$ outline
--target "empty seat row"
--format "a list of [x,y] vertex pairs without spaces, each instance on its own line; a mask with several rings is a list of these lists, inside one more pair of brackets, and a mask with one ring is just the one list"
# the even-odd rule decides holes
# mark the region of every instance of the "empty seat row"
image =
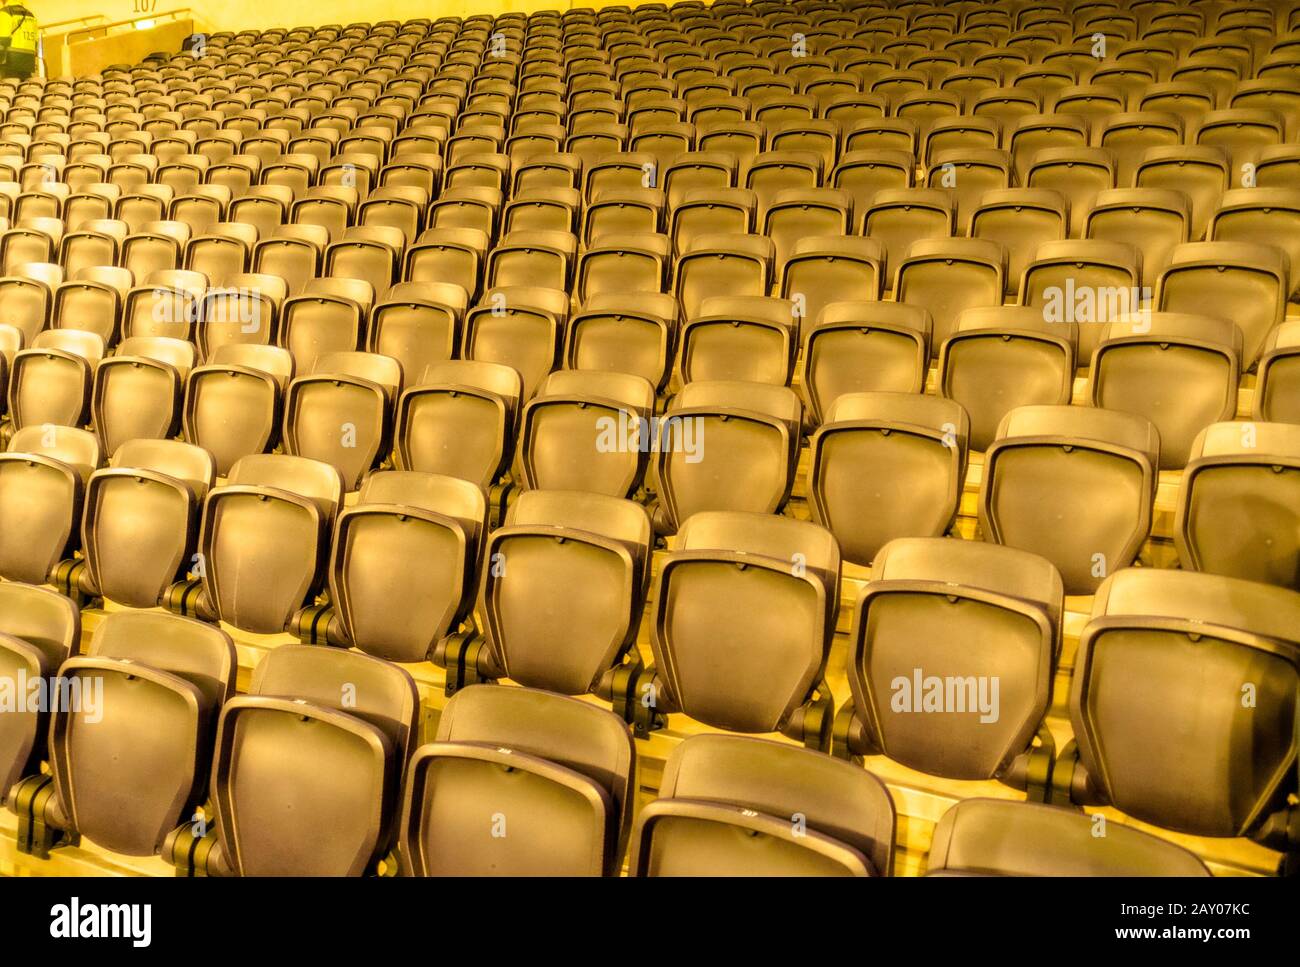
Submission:
[[[72,281],[57,284],[58,270],[42,279],[31,264],[0,282],[0,290],[12,303],[10,322],[18,348],[66,348],[86,360],[88,377],[118,338],[157,337],[189,343],[196,362],[225,347],[277,345],[293,354],[296,369],[310,370],[322,353],[370,350],[401,363],[405,384],[418,379],[429,365],[458,356],[508,363],[522,373],[528,398],[557,364],[630,371],[663,389],[674,363],[681,379],[734,378],[788,385],[817,325],[845,314],[826,310],[845,299],[862,306],[883,295],[888,255],[878,240],[816,235],[796,241],[771,298],[773,245],[765,236],[709,234],[697,237],[675,266],[676,301],[659,293],[668,264],[666,248],[641,247],[640,236],[615,237],[587,252],[580,263],[579,312],[570,317],[563,277],[564,251],[524,237],[492,252],[493,286],[473,306],[460,283],[415,281],[384,286],[385,298],[376,305],[371,283],[351,278],[312,279],[287,299],[283,279],[259,273],[228,275],[226,285],[208,289],[201,273],[160,269],[150,285],[130,287],[125,269],[85,268]],[[963,311],[978,310],[989,316],[1039,315],[1039,322],[1069,340],[1078,367],[1094,362],[1109,325],[1157,312],[1218,318],[1219,341],[1243,369],[1252,369],[1287,312],[1290,273],[1287,253],[1274,246],[1228,241],[1173,244],[1154,289],[1144,286],[1139,252],[1129,243],[1098,240],[1040,242],[1020,275],[1020,308],[1002,307],[1008,252],[1000,241],[922,237],[910,243],[893,276],[893,298],[928,318],[920,369],[958,329]],[[655,355],[597,361],[581,347],[587,316],[618,307],[660,320]],[[489,350],[480,335],[497,317],[547,319],[533,349]],[[708,328],[721,313],[772,332],[758,342],[738,332],[714,349],[714,362],[704,366],[695,357],[709,351]],[[902,207],[890,224],[896,246],[924,228],[925,212]],[[475,260],[474,253],[438,244],[420,252],[442,262]],[[1037,230],[1027,218],[1020,235],[1003,234],[1023,257]],[[739,298],[717,299],[720,287]],[[79,411],[50,422],[74,421]]]
[[[630,872],[641,875],[732,874],[750,871],[889,875],[895,823],[890,797],[872,775],[808,750],[741,736],[703,735],[683,742],[668,761],[657,800],[632,817],[636,754],[627,725],[611,713],[553,692],[506,686],[471,686],[450,699],[431,744],[415,747],[415,684],[401,668],[352,652],[286,644],[262,659],[247,695],[233,696],[234,647],[221,630],[173,615],[129,611],[106,618],[81,656],[75,642],[77,615],[68,600],[41,589],[0,585],[0,655],[31,676],[54,675],[63,708],[23,715],[6,734],[4,765],[29,851],[44,852],[66,833],[82,834],[111,849],[138,855],[160,851],[182,870],[226,874],[363,874],[397,849],[406,873],[616,873],[631,838]],[[1290,740],[1274,726],[1294,715],[1296,594],[1258,585],[1169,572],[1125,570],[1106,584],[1083,636],[1071,707],[1078,744],[1056,761],[1063,801],[1112,803],[1136,818],[1182,832],[1286,842],[1283,783]],[[992,777],[1041,789],[1050,776],[1027,748],[1049,699],[1061,584],[1037,557],[1008,554],[991,571],[974,544],[899,541],[858,605],[856,650],[849,669],[855,700],[842,731],[849,752],[882,752],[915,768],[961,779]],[[1088,850],[1082,817],[1049,806],[963,804],[937,827],[931,872],[1148,872],[1200,868],[1178,849],[1122,832],[1109,852]],[[952,826],[1018,821],[1036,831],[999,860]],[[722,707],[781,699],[782,683],[742,682]],[[702,702],[708,701],[707,668],[683,661],[674,674]],[[687,558],[701,587],[731,580],[705,558]],[[1168,701],[1162,723],[1151,723],[1146,696],[1151,688]],[[1160,654],[1162,671],[1136,686],[1125,668],[1150,665]],[[45,751],[43,729],[48,726],[51,775],[25,775]],[[928,620],[945,629],[919,654],[917,631]],[[1198,665],[1213,655],[1217,684],[1207,693]],[[311,830],[326,820],[337,833],[324,848]],[[1002,661],[970,647],[999,638]],[[1239,701],[1246,685],[1258,687],[1259,706]],[[688,602],[671,624],[700,619]],[[797,595],[798,577],[785,572],[786,596]],[[106,769],[105,749],[130,748]],[[1204,735],[1208,745],[1188,749],[1186,734]],[[974,610],[954,626],[951,609]],[[971,584],[947,581],[963,571]]]
[[[56,474],[87,481],[109,453],[112,467],[147,467],[179,459],[202,497],[218,476],[235,481],[238,465],[277,446],[332,473],[340,494],[357,489],[391,458],[397,469],[452,475],[486,490],[507,479],[526,490],[557,488],[636,498],[646,484],[658,494],[657,530],[671,532],[696,511],[724,509],[778,514],[792,493],[804,424],[803,405],[788,386],[722,379],[691,380],[661,418],[654,417],[654,386],[642,376],[567,369],[543,377],[532,400],[511,366],[478,359],[433,363],[415,385],[403,388],[400,364],[387,356],[350,352],[324,352],[311,372],[295,377],[286,350],[256,346],[223,346],[210,365],[194,368],[188,343],[159,337],[127,340],[123,353],[100,362],[92,385],[85,357],[42,336],[35,348],[15,353],[9,397],[16,430],[8,450],[81,470]],[[1000,452],[1021,437],[1047,435],[1070,449],[1087,442],[1120,447],[1145,483],[1118,502],[1134,509],[1123,551],[1104,558],[1130,563],[1148,533],[1157,470],[1197,466],[1209,438],[1216,449],[1237,433],[1242,460],[1262,464],[1293,459],[1292,423],[1221,424],[1236,411],[1238,356],[1214,318],[1161,313],[1112,322],[1093,360],[1090,383],[1094,408],[1069,407],[1074,377],[1072,331],[1028,308],[968,310],[939,352],[940,398],[916,394],[925,376],[926,318],[921,311],[887,303],[834,303],[807,337],[804,388],[822,408],[809,448],[809,498],[815,519],[830,526],[855,561],[869,562],[882,541],[870,534],[943,534],[951,524],[962,492],[968,450],[985,450],[984,490],[993,494]],[[45,536],[37,545],[15,540],[10,574],[42,582],[71,547],[81,511],[79,491],[62,492],[44,516],[28,514]],[[741,325],[762,338],[761,319],[722,311],[693,321],[696,366],[708,365],[706,327],[718,328],[721,340]],[[1258,404],[1289,416],[1286,344],[1270,351]],[[613,308],[582,317],[590,340],[640,321]],[[1079,516],[1055,512],[1077,530],[1103,519],[1080,486]],[[890,515],[874,505],[886,496],[876,489],[910,462]],[[1048,554],[1084,585],[1083,560]],[[505,316],[500,341],[518,337],[518,319]],[[1063,467],[1048,478],[1056,488],[1074,472]],[[74,428],[90,412],[96,434]],[[167,440],[180,427],[188,444]],[[990,511],[985,530],[999,532]]]

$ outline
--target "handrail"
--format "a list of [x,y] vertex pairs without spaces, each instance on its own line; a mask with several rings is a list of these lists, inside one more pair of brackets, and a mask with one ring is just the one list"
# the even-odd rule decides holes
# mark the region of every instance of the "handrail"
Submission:
[[180,18],[185,15],[192,15],[192,10],[188,8],[181,8],[175,10],[145,14],[128,19],[105,24],[99,24],[69,32],[65,35],[68,39],[69,44],[74,43],[73,38],[80,34],[94,34],[101,31],[106,32],[116,28],[131,25],[143,21]]
[[[41,27],[42,32],[46,32],[55,31],[60,28],[75,24],[90,23],[106,20],[105,14],[93,14],[84,16],[46,24]],[[96,22],[95,27],[99,26]]]

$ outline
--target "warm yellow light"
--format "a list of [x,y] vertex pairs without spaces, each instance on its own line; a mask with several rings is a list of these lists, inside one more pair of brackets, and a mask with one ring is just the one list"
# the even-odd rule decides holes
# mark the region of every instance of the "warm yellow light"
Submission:
[[147,19],[145,20],[137,21],[134,25],[135,29],[140,30],[149,29],[156,26],[156,21],[152,19]]

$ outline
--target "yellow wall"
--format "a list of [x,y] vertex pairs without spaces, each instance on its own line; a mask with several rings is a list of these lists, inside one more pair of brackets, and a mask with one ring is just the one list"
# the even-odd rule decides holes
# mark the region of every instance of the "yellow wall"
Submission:
[[[612,5],[616,0],[459,0],[382,0],[378,3],[360,3],[355,0],[194,0],[190,1],[156,0],[159,12],[189,7],[194,13],[196,29],[209,31],[253,28],[286,27],[394,19],[436,18],[440,16],[552,9],[564,10],[573,7],[598,7]],[[136,9],[136,0],[108,0],[100,4],[82,0],[25,0],[43,24],[94,14],[101,14],[114,21],[140,16]],[[630,5],[636,5],[635,0],[623,0]]]
[[[158,14],[156,26],[144,31],[116,28],[93,39],[71,35],[77,43],[64,47],[68,32],[82,26],[65,24],[46,33],[46,68],[49,76],[79,75],[98,71],[113,63],[135,63],[151,52],[179,50],[183,37],[192,30],[200,32],[230,31],[396,19],[437,18],[441,16],[565,9],[576,6],[601,7],[621,2],[636,6],[639,0],[436,0],[383,0],[379,5],[361,4],[354,0],[190,0],[110,0],[97,4],[86,0],[25,0],[43,25],[49,26],[84,17],[99,17],[98,23],[109,24]],[[183,19],[165,18],[164,13],[189,10]]]
[[148,30],[130,30],[123,33],[111,33],[68,45],[62,53],[61,68],[56,66],[52,58],[55,52],[52,46],[47,45],[45,53],[49,76],[67,75],[78,76],[100,72],[109,65],[139,63],[151,53],[164,50],[179,50],[187,36],[193,33],[193,22],[187,19],[165,21]]

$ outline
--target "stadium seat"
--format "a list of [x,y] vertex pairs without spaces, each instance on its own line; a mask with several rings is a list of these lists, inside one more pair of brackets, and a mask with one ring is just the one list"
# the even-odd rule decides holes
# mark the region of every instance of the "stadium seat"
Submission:
[[1041,114],[1021,116],[1006,134],[1006,146],[1011,155],[1016,181],[1029,187],[1028,180],[1031,165],[1041,151],[1067,151],[1085,149],[1088,142],[1088,122],[1086,118],[1067,114]]
[[1086,407],[1039,405],[1013,408],[1002,419],[995,438],[986,450],[980,489],[979,520],[984,539],[1033,552],[1052,562],[1060,572],[1067,594],[1090,594],[1111,571],[1132,565],[1151,529],[1159,463],[1159,436],[1154,426],[1142,416]]
[[822,159],[816,154],[806,151],[777,151],[761,151],[748,162],[743,187],[755,192],[758,199],[758,212],[761,222],[780,191],[792,189],[816,189],[822,177]]
[[661,292],[671,263],[671,240],[664,234],[606,234],[596,243],[588,247],[579,258],[573,292],[576,300],[583,303],[608,292],[626,293],[641,292],[649,294]]
[[464,359],[502,364],[512,367],[522,377],[524,401],[532,397],[546,375],[558,366],[569,309],[567,291],[529,286],[508,286],[487,291],[479,303],[466,313],[460,356]]
[[1044,778],[1055,746],[1039,725],[1050,704],[1063,606],[1062,579],[1053,564],[1031,553],[1002,546],[950,538],[904,538],[890,542],[876,555],[871,581],[857,600],[847,670],[854,700],[836,722],[837,753],[844,756],[882,754],[914,770],[955,779],[997,779],[1014,788],[1029,790],[1031,800],[1045,798]]
[[800,242],[813,237],[847,235],[853,223],[852,198],[845,192],[831,188],[787,189],[777,192],[766,207],[763,219],[763,231],[773,242],[777,271],[784,269],[787,261]]
[[69,277],[54,290],[51,318],[56,328],[90,331],[100,336],[108,347],[114,345],[118,340],[122,300],[132,287],[133,277],[128,270],[106,264],[98,264],[75,269],[73,260],[66,260]]
[[941,166],[940,153],[953,151],[997,149],[1001,142],[1001,127],[996,120],[972,115],[958,115],[938,119],[933,122],[924,139],[922,157],[929,167]]
[[663,388],[668,378],[677,332],[678,305],[673,297],[663,293],[609,293],[590,296],[573,315],[568,326],[564,351],[564,366],[571,369],[622,372],[643,377],[659,391]]
[[852,197],[854,205],[854,230],[860,230],[867,210],[873,205],[879,192],[892,189],[905,189],[913,187],[915,160],[911,152],[891,149],[859,149],[844,151],[834,168],[830,171],[828,181],[830,186],[846,192]]
[[1137,820],[1180,832],[1213,837],[1250,836],[1285,848],[1288,838],[1283,800],[1294,791],[1292,770],[1297,668],[1290,658],[1300,622],[1300,593],[1273,586],[1219,575],[1164,569],[1130,568],[1113,573],[1095,594],[1091,619],[1080,635],[1070,695],[1070,718],[1077,745],[1063,750],[1054,781],[1062,797],[1078,803],[1108,803]]
[[339,470],[349,491],[355,490],[364,474],[388,451],[392,405],[401,388],[401,366],[391,358],[369,353],[329,353],[319,356],[311,373],[298,376],[286,387],[283,438],[285,453],[324,461]]
[[795,300],[802,329],[805,320],[815,320],[827,305],[836,302],[879,298],[885,284],[885,253],[878,241],[850,236],[814,236],[800,239],[782,263],[780,289],[783,298]]
[[1262,148],[1283,142],[1283,118],[1270,109],[1236,108],[1209,112],[1202,117],[1195,130],[1194,144],[1222,147],[1228,155],[1233,173],[1239,173],[1247,166],[1257,163]]
[[[394,845],[401,778],[416,741],[418,698],[414,682],[403,668],[357,652],[286,644],[268,653],[256,667],[248,692],[226,701],[218,720],[211,788],[216,820],[205,836],[212,844],[199,851],[189,823],[167,835],[161,853],[181,870],[212,875],[264,876],[285,875],[361,875],[371,870]],[[321,823],[335,832],[326,843],[319,835]]]
[[[1295,486],[1300,384],[1300,13],[1294,0],[1028,0],[1005,6],[986,0],[684,0],[592,9],[449,13],[289,28],[197,12],[200,35],[159,13],[63,55],[48,24],[45,69],[0,82],[0,651],[9,667],[104,681],[127,699],[97,743],[81,713],[0,717],[0,789],[18,803],[0,814],[0,873],[96,873],[449,874],[892,873],[926,873],[952,875],[1257,874],[1296,868],[1293,601],[1300,577]],[[50,647],[4,625],[27,589],[52,587],[85,614],[86,636],[43,618]],[[131,692],[158,706],[166,734],[144,735]],[[1196,859],[1137,833],[1157,826]],[[109,788],[117,746],[130,788]],[[325,843],[289,821],[337,829]],[[1085,824],[1113,832],[1088,851]],[[310,770],[282,752],[305,744]]]
[[486,489],[504,472],[512,450],[523,389],[518,372],[504,364],[466,360],[451,360],[431,365],[401,393],[396,406],[394,455],[397,469],[443,474],[469,480]]
[[876,192],[874,202],[864,212],[862,234],[878,240],[885,248],[887,269],[895,278],[899,266],[907,255],[913,243],[926,239],[945,239],[954,234],[956,223],[955,200],[943,189],[907,188],[903,189],[883,189]]
[[736,380],[784,386],[791,381],[798,344],[798,317],[795,303],[791,300],[754,296],[714,296],[703,298],[695,312],[686,316],[679,331],[678,374],[682,383],[698,380]]
[[1211,241],[1253,243],[1261,240],[1282,250],[1286,255],[1286,267],[1291,286],[1288,296],[1300,294],[1300,212],[1300,191],[1254,187],[1229,190],[1224,193],[1211,219],[1206,238]]
[[[589,246],[601,240],[603,236],[654,233],[661,230],[664,205],[664,192],[655,187],[617,190],[602,190],[587,206],[583,214],[582,243]],[[504,226],[502,244],[506,242],[509,226]]]
[[399,362],[404,379],[416,379],[433,363],[453,358],[459,346],[464,317],[468,307],[468,292],[456,283],[403,282],[394,285],[372,309],[366,333],[366,349],[371,353],[387,356]]
[[679,257],[693,247],[697,238],[716,234],[743,235],[751,233],[755,229],[758,200],[754,192],[744,188],[722,188],[718,189],[692,189],[687,191],[681,201],[672,207],[668,220],[668,232],[672,240],[674,251]]
[[[860,151],[900,151],[915,156],[920,145],[918,125],[914,119],[890,116],[877,119],[873,118],[854,122],[844,136],[843,149],[845,155]],[[920,88],[917,84],[915,89],[919,92]]]
[[1100,193],[1116,187],[1116,174],[1113,156],[1108,150],[1101,148],[1062,147],[1058,148],[1047,148],[1034,152],[1028,163],[1023,176],[1025,185],[1031,188],[1050,189],[1060,192],[1070,207],[1071,237],[1081,236],[1086,214]]
[[563,232],[516,231],[502,236],[490,252],[485,267],[485,284],[489,287],[529,287],[567,291],[575,257],[577,242],[571,233]]
[[1100,192],[1087,214],[1083,232],[1084,238],[1134,246],[1141,257],[1141,284],[1152,289],[1162,271],[1168,267],[1173,251],[1177,246],[1190,241],[1191,213],[1186,196],[1180,192],[1161,189],[1135,188],[1118,188]]
[[234,693],[237,664],[235,648],[229,636],[219,628],[172,614],[123,611],[107,617],[96,628],[84,654],[68,657],[58,671],[73,694],[99,692],[98,702],[51,716],[50,760],[55,792],[34,817],[51,831],[84,838],[115,852],[138,856],[154,856],[174,827],[194,820],[195,810],[206,798],[217,714]]
[[195,552],[199,523],[198,512],[217,475],[213,457],[203,449],[180,441],[161,439],[133,439],[118,446],[106,467],[91,474],[86,484],[81,532],[85,571],[77,580],[80,591],[92,597],[102,597],[136,608],[158,607],[170,585],[196,568]]
[[328,243],[328,232],[319,226],[305,225],[279,225],[272,236],[260,238],[253,248],[251,268],[254,273],[277,276],[285,280],[288,296],[298,295],[319,273],[325,247]]
[[1179,469],[1186,464],[1195,437],[1206,425],[1231,418],[1236,413],[1240,358],[1240,329],[1224,319],[1183,313],[1156,312],[1122,318],[1106,324],[1088,374],[1091,405],[1143,415],[1159,430],[1161,469]]
[[1245,368],[1253,368],[1268,332],[1284,318],[1289,290],[1287,257],[1284,251],[1272,245],[1253,242],[1214,241],[1184,245],[1174,249],[1170,264],[1160,276],[1156,294],[1157,308],[1169,312],[1191,312],[1231,320],[1242,333],[1242,363]]
[[180,425],[182,397],[187,378],[195,363],[196,349],[191,343],[167,337],[133,337],[121,341],[113,355],[101,361],[95,372],[90,404],[90,419],[98,434],[105,453],[114,454],[123,443],[137,439],[167,439],[174,436]]
[[521,414],[520,442],[517,456],[520,484],[529,489],[589,491],[619,497],[632,497],[639,487],[648,462],[649,441],[644,439],[654,407],[654,388],[644,378],[629,374],[570,370],[553,372],[543,380],[537,395],[525,405]]
[[1115,164],[1115,182],[1117,188],[1127,188],[1132,185],[1137,167],[1148,149],[1159,147],[1176,147],[1183,144],[1184,130],[1183,120],[1176,115],[1160,111],[1140,111],[1131,113],[1122,112],[1104,115],[1094,126],[1093,137],[1098,146],[1110,152]]
[[1300,145],[1292,144],[1284,144],[1264,148],[1260,153],[1255,172],[1256,187],[1268,187],[1287,188],[1295,183],[1293,179],[1300,170]]
[[443,710],[435,737],[412,753],[404,784],[398,834],[405,871],[414,876],[535,875],[612,876],[618,873],[629,832],[637,786],[637,753],[625,724],[613,714],[576,699],[539,690],[476,685],[456,693]]
[[9,416],[15,428],[46,426],[81,427],[88,421],[93,376],[104,354],[103,340],[97,334],[76,330],[47,330],[35,336],[29,347],[15,354],[10,365],[8,396]]
[[770,514],[779,512],[790,496],[798,452],[803,409],[797,396],[789,387],[738,381],[695,381],[681,388],[660,425],[656,468],[660,499],[656,528],[674,532],[689,516],[704,510],[731,510]]
[[195,319],[196,342],[203,357],[210,358],[214,352],[227,345],[271,345],[275,340],[288,287],[280,277],[243,273],[225,275],[223,284],[208,289],[198,304]]
[[1142,277],[1142,252],[1127,242],[1114,242],[1087,239],[1045,243],[1036,250],[1020,280],[1019,303],[1040,309],[1044,320],[1059,323],[1074,323],[1078,329],[1076,361],[1082,368],[1093,358],[1107,323],[1126,315],[1148,311],[1153,297],[1145,298],[1139,284]]
[[323,272],[329,277],[358,279],[369,283],[377,291],[385,291],[396,279],[398,267],[406,239],[401,229],[384,226],[355,226],[346,229],[341,238],[331,243],[325,250]]
[[[8,580],[0,583],[0,669],[8,680],[16,683],[20,676],[47,679],[55,674],[63,662],[79,653],[81,634],[80,612],[71,599],[49,589]],[[25,776],[35,775],[48,750],[49,709],[32,709],[23,703],[4,716],[0,737],[0,802],[16,812],[20,809],[12,793],[15,785]]]
[[803,346],[799,364],[800,383],[814,423],[824,422],[825,414],[838,396],[848,393],[880,391],[919,394],[924,386],[929,363],[932,322],[929,312],[919,306],[867,301],[830,302],[804,329]]
[[957,226],[964,228],[986,193],[1010,188],[1011,170],[1009,158],[1005,152],[992,148],[955,148],[932,152],[927,187],[949,191],[956,199]]
[[1271,331],[1262,348],[1257,370],[1258,374],[1255,397],[1254,416],[1260,420],[1300,424],[1300,398],[1297,394],[1297,366],[1300,360],[1300,322],[1281,323]]
[[1174,535],[1182,568],[1270,583],[1300,591],[1300,543],[1295,539],[1298,501],[1293,491],[1300,479],[1300,425],[1261,422],[1257,423],[1214,423],[1202,430],[1195,439],[1181,480]]
[[660,786],[660,797],[642,809],[633,832],[629,872],[635,876],[886,876],[893,872],[892,847],[896,826],[895,807],[883,784],[868,772],[805,749],[747,736],[697,735],[681,743],[669,757]]
[[1040,246],[1048,242],[1063,240],[1067,237],[1069,210],[1064,197],[1058,192],[1048,189],[1007,188],[988,191],[982,196],[979,206],[972,212],[966,231],[968,237],[1001,243],[1006,250],[1005,295],[1015,294],[1026,269]]
[[952,525],[958,511],[966,468],[969,422],[963,407],[953,401],[910,393],[880,392],[849,392],[835,396],[811,441],[809,492],[812,519],[832,531],[846,560],[868,566],[882,547],[896,537],[942,537]]
[[192,607],[197,615],[218,619],[240,629],[261,634],[284,632],[296,610],[313,600],[322,583],[331,529],[345,490],[338,470],[327,464],[298,456],[257,454],[241,457],[230,469],[224,485],[209,491],[203,505],[198,549],[203,561],[202,591]]
[[101,449],[95,436],[87,431],[50,424],[19,429],[10,440],[6,452],[0,454],[0,518],[6,523],[0,534],[0,578],[39,585],[51,582],[55,567],[80,544],[80,524],[86,482],[101,463]]
[[1068,404],[1072,396],[1078,328],[1077,323],[1046,318],[1043,311],[1033,307],[1010,307],[967,309],[958,316],[954,333],[939,347],[939,394],[960,403],[970,418],[970,448],[983,452],[993,443],[1003,417],[1016,406]]
[[1020,803],[991,799],[966,799],[951,807],[936,824],[927,862],[927,876],[1053,876],[1204,877],[1212,874],[1193,853],[1156,836],[1117,823],[1098,826],[1098,819],[1067,808],[1036,803]]
[[672,163],[663,166],[663,175],[661,181],[668,209],[673,210],[684,202],[690,192],[721,190],[735,187],[736,165],[734,157],[723,152],[705,151],[689,151],[680,153]]
[[896,267],[894,287],[894,300],[927,309],[932,319],[932,342],[937,347],[956,331],[959,317],[964,311],[978,307],[1002,305],[1006,254],[999,243],[977,239],[949,238],[945,239],[924,239],[913,243]]
[[[410,471],[380,471],[370,474],[358,490],[356,503],[340,511],[331,544],[328,605],[307,607],[293,617],[295,632],[306,641],[351,646],[377,657],[396,662],[417,662],[430,658],[441,639],[457,631],[467,617],[474,598],[477,561],[487,527],[487,503],[482,489],[468,480]],[[393,600],[402,600],[402,609],[393,609]]]
[[136,278],[144,278],[156,271],[180,269],[183,261],[183,253],[191,237],[191,229],[186,223],[174,221],[152,220],[133,230],[122,242],[119,260],[123,267],[131,271]]
[[284,392],[294,373],[294,360],[287,350],[272,346],[232,344],[220,347],[211,355],[207,364],[191,371],[186,386],[182,417],[183,438],[188,442],[204,448],[214,456],[218,476],[226,476],[237,461],[246,455],[270,452],[279,439]]
[[1221,195],[1230,187],[1230,167],[1225,152],[1217,146],[1175,146],[1150,148],[1144,154],[1136,169],[1133,188],[1159,188],[1184,192],[1188,196],[1191,206],[1191,239],[1195,241],[1203,239],[1213,211]]
[[508,514],[505,526],[493,532],[488,541],[478,605],[484,621],[483,632],[489,652],[479,667],[520,684],[575,695],[593,691],[624,661],[639,664],[635,642],[649,581],[649,563],[652,532],[648,515],[641,506],[621,498],[581,492],[536,490],[523,493]]
[[30,344],[43,329],[47,328],[53,293],[49,285],[38,279],[20,275],[0,278],[0,292],[5,304],[5,324],[14,327],[22,334],[24,344]]
[[765,296],[770,286],[774,269],[774,245],[768,237],[757,235],[704,234],[694,238],[689,247],[678,258],[674,283],[674,289],[685,317],[697,315],[704,299],[721,292],[737,296]]
[[674,549],[661,568],[654,591],[652,639],[656,676],[652,685],[652,705],[658,713],[679,712],[719,729],[752,733],[781,732],[824,751],[829,747],[831,719],[828,688],[823,679],[838,612],[840,553],[833,535],[816,524],[781,517],[737,512],[700,512],[684,520]]

